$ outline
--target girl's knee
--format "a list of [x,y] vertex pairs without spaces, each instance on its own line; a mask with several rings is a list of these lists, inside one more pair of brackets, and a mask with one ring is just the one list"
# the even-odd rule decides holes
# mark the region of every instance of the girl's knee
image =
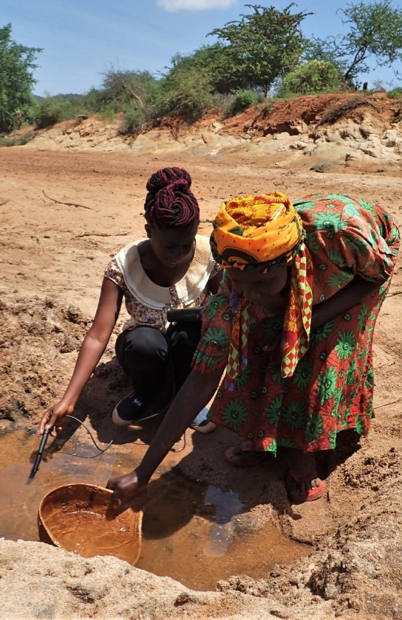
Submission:
[[124,341],[125,354],[137,356],[143,358],[152,358],[157,357],[165,359],[167,354],[168,345],[165,337],[158,329],[149,327],[142,326],[128,331]]

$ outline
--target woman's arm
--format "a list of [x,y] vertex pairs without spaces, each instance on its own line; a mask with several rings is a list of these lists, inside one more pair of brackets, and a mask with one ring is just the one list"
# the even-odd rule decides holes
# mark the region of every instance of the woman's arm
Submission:
[[94,322],[83,340],[73,374],[64,395],[61,400],[45,412],[41,420],[39,433],[43,434],[45,428],[55,427],[54,436],[61,427],[61,419],[65,414],[73,412],[76,403],[84,387],[100,359],[106,347],[119,314],[122,300],[122,291],[111,280],[104,278]]
[[313,307],[311,331],[312,333],[328,321],[330,321],[343,312],[362,302],[379,288],[382,284],[367,281],[357,275],[351,282],[328,300]]
[[114,491],[112,501],[118,506],[125,504],[136,496],[146,491],[147,484],[156,469],[196,416],[214,395],[222,375],[222,368],[214,372],[206,374],[193,370],[179,391],[164,418],[151,444],[137,469],[128,474],[110,479],[107,484],[108,488]]
[[216,294],[218,291],[223,275],[223,269],[220,269],[213,277],[209,279],[208,284],[208,290],[209,290],[211,294]]

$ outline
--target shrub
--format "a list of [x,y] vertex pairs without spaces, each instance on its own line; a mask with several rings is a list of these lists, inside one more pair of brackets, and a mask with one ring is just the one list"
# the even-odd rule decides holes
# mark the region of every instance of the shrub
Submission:
[[35,136],[35,134],[31,131],[30,131],[23,134],[19,137],[19,143],[20,145],[24,145],[31,141]]
[[263,98],[262,95],[252,90],[238,90],[234,95],[229,103],[224,106],[223,113],[223,118],[227,118],[235,115],[240,113],[253,106],[255,106],[262,101]]
[[392,99],[398,99],[402,98],[402,87],[397,87],[387,93],[388,97]]
[[17,142],[15,138],[11,138],[7,136],[2,136],[4,137],[0,137],[0,147],[5,147],[16,146],[17,144]]
[[298,94],[302,95],[311,94],[317,94],[325,92],[331,92],[339,90],[342,80],[342,76],[338,67],[333,62],[322,60],[310,60],[285,76],[277,88],[277,96],[285,98],[293,94]]
[[144,111],[137,108],[127,107],[124,113],[119,129],[120,133],[125,134],[137,134],[139,131],[146,118]]
[[207,70],[201,68],[195,67],[179,60],[170,72],[168,76],[162,81],[158,109],[158,113],[162,115],[167,113],[176,112],[180,114],[190,123],[200,118],[205,110],[213,106],[215,101],[212,93],[211,80]]
[[0,137],[0,147],[20,146],[26,144],[35,137],[33,132],[27,132],[19,136],[12,137],[6,136]]
[[34,120],[36,127],[40,129],[48,127],[65,120],[73,118],[76,114],[76,111],[70,101],[60,97],[47,97],[40,101],[38,107]]

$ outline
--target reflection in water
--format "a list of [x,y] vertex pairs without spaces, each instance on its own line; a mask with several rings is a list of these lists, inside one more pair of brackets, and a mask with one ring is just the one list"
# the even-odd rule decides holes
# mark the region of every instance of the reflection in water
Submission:
[[209,540],[204,548],[204,553],[206,556],[217,557],[223,556],[232,542],[234,535],[234,528],[231,519],[242,512],[243,506],[238,497],[234,492],[230,490],[226,492],[222,491],[216,487],[209,485],[205,497],[205,503],[215,506],[215,522],[212,526]]
[[[247,574],[254,578],[266,578],[275,564],[292,562],[308,553],[305,547],[286,538],[270,522],[260,529],[249,513],[243,514],[245,509],[235,492],[221,490],[212,486],[204,487],[171,471],[158,476],[150,485],[144,516],[142,554],[136,566],[162,576],[169,576],[192,588],[202,590],[215,589],[217,581],[239,574]],[[94,459],[98,452],[93,446],[78,445],[75,436],[60,451],[55,453],[49,440],[40,468],[33,480],[28,479],[39,444],[39,437],[18,431],[0,436],[0,536],[10,539],[38,540],[37,514],[40,501],[51,490],[60,485],[83,482],[103,486],[109,477],[134,469],[139,460],[121,454],[116,446]],[[76,545],[85,546],[86,540],[76,540]],[[66,529],[71,528],[73,523],[66,523]]]

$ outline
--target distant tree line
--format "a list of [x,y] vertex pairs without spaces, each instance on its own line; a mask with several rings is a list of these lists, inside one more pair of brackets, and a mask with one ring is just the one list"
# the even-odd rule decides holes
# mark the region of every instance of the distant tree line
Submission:
[[[359,88],[358,76],[369,72],[368,60],[373,58],[378,66],[391,66],[402,59],[402,9],[393,8],[391,0],[381,0],[377,2],[351,4],[338,11],[345,31],[336,37],[307,39],[302,32],[302,23],[312,13],[295,11],[293,2],[282,10],[257,4],[246,4],[247,13],[208,34],[216,38],[216,42],[202,47],[187,56],[177,54],[164,74],[157,78],[146,71],[122,71],[112,66],[104,73],[101,88],[93,88],[85,95],[50,96],[40,100],[32,96],[37,55],[43,50],[21,46],[11,39],[11,24],[0,29],[0,132],[8,132],[24,123],[35,123],[37,127],[45,127],[74,116],[98,113],[110,116],[122,114],[121,132],[134,134],[145,124],[160,116],[175,113],[191,122],[200,117],[206,109],[216,106],[222,107],[224,116],[233,115],[270,97],[281,98]],[[394,94],[401,95],[401,89],[396,89]]]

